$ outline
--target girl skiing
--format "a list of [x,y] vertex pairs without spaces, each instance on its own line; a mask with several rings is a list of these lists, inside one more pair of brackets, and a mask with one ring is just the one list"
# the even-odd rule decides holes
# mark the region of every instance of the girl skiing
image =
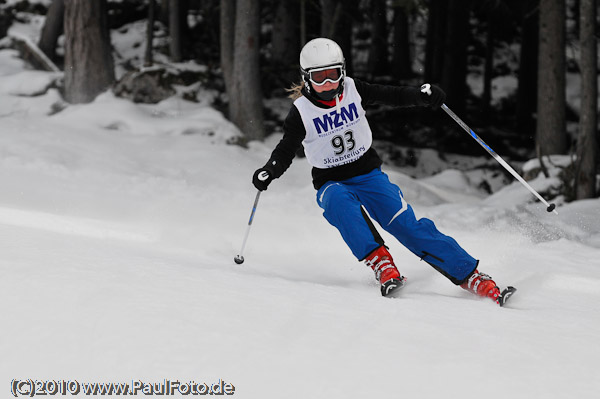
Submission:
[[372,146],[372,132],[365,116],[365,106],[376,103],[405,107],[412,106],[429,106],[436,109],[445,101],[445,93],[437,86],[426,84],[421,87],[399,87],[369,84],[346,76],[345,62],[341,48],[332,39],[318,38],[307,43],[300,52],[300,70],[303,83],[291,89],[295,100],[283,125],[284,134],[267,163],[253,174],[253,184],[259,190],[264,191],[274,179],[278,178],[288,169],[298,149],[303,146],[308,161],[312,166],[313,185],[317,191],[317,203],[324,210],[323,215],[330,224],[336,227],[355,257],[371,268],[380,284],[382,296],[389,296],[404,285],[405,278],[398,271],[391,256],[371,221],[371,217],[414,254],[432,266],[455,284],[482,297],[488,297],[503,306],[503,296],[491,277],[477,270],[478,261],[471,256],[452,238],[439,232],[431,220],[424,218],[417,220],[411,207],[404,198],[402,192],[381,169],[382,161]]

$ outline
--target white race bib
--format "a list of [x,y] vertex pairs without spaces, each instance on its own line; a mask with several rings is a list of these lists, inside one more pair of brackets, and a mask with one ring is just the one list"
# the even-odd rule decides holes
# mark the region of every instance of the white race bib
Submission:
[[312,166],[322,169],[334,167],[353,162],[365,154],[372,144],[372,133],[365,116],[365,111],[361,104],[361,98],[352,79],[347,76],[344,80],[344,91],[338,113],[336,107],[327,109],[318,107],[310,102],[304,95],[293,102],[299,111],[306,131],[306,136],[302,143],[304,147],[307,159]]

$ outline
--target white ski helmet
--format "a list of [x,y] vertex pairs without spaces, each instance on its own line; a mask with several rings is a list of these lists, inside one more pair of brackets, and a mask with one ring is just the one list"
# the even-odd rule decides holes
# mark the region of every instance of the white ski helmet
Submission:
[[303,80],[307,88],[310,92],[311,84],[317,84],[321,83],[311,79],[311,71],[317,71],[332,68],[339,68],[339,77],[336,79],[327,79],[333,82],[340,82],[338,92],[343,91],[343,80],[346,76],[345,61],[342,50],[338,44],[332,40],[325,38],[316,38],[305,44],[300,53],[300,68]]

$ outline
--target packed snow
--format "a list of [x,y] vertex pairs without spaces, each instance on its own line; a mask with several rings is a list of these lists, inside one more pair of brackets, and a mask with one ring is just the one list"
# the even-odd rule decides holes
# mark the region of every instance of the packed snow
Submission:
[[[8,397],[14,380],[44,380],[90,382],[161,382],[165,380],[213,384],[223,380],[235,387],[233,396],[243,398],[568,398],[594,398],[600,389],[600,302],[600,199],[559,204],[558,216],[547,212],[518,181],[485,195],[477,186],[475,172],[453,169],[415,180],[404,170],[384,165],[393,182],[399,185],[419,217],[433,218],[440,230],[455,237],[480,263],[480,270],[489,274],[502,286],[513,285],[519,289],[505,309],[461,290],[401,246],[395,239],[379,228],[408,283],[397,299],[382,298],[371,270],[353,258],[336,230],[325,221],[316,203],[306,159],[300,159],[260,197],[241,266],[232,261],[240,250],[256,191],[250,182],[253,171],[264,163],[281,135],[243,147],[230,144],[241,132],[205,102],[191,103],[176,96],[156,105],[133,104],[106,91],[90,104],[63,107],[58,91],[50,87],[57,74],[29,70],[12,49],[0,50],[0,243],[0,315],[3,321],[0,345],[1,396]],[[529,183],[541,190],[554,182],[540,175]]]

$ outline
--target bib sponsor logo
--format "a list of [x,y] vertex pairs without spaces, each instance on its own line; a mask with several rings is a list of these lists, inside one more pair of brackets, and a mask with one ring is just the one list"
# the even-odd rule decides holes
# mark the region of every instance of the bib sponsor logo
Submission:
[[328,157],[323,159],[323,165],[328,168],[342,165],[350,163],[361,157],[367,150],[365,146],[362,146],[357,149],[335,157]]
[[341,113],[338,113],[334,110],[327,114],[313,119],[313,121],[317,134],[327,133],[331,129],[340,128],[349,122],[353,122],[355,118],[358,119],[358,112],[355,103],[352,103],[347,106],[341,107]]

